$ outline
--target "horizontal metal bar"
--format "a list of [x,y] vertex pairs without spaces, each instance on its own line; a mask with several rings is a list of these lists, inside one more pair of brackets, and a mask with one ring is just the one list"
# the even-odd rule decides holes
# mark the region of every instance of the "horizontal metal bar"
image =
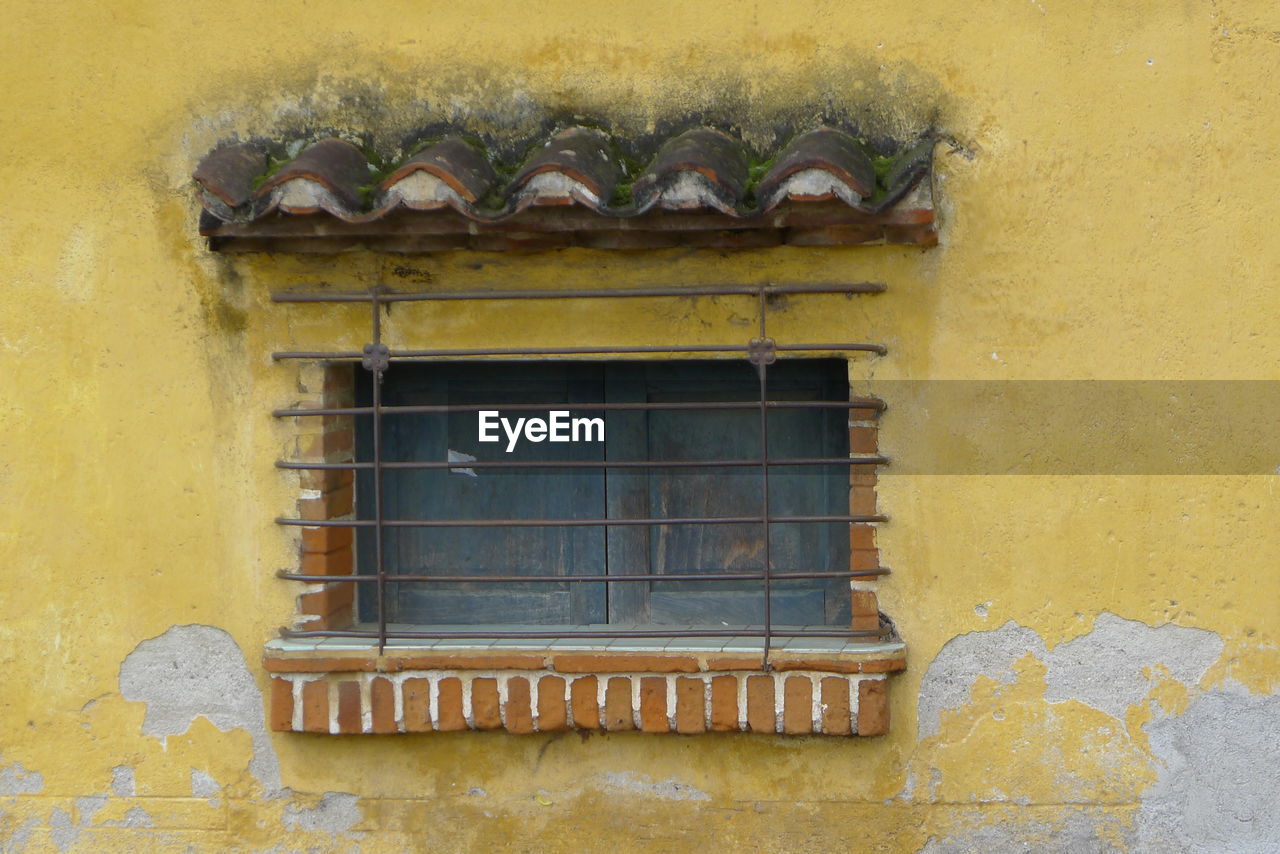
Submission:
[[[519,290],[401,293],[380,293],[377,298],[378,303],[425,301],[559,299],[631,298],[703,296],[759,296],[762,291],[765,296],[796,294],[871,294],[885,292],[886,284],[877,282],[843,283],[689,286],[681,287],[610,288],[543,290]],[[271,295],[272,302],[281,303],[370,303],[374,297],[366,292],[276,292]]]
[[[516,519],[461,520],[381,520],[382,527],[417,528],[554,528],[627,526],[713,524],[860,523],[887,522],[889,517],[882,515],[814,516],[765,517],[759,516],[650,518],[638,519]],[[310,520],[280,517],[275,520],[277,524],[301,527],[375,527],[376,520]]]
[[[388,574],[384,580],[389,583],[427,583],[436,582],[459,583],[476,582],[489,583],[530,582],[542,583],[575,582],[646,582],[669,581],[740,581],[761,580],[765,577],[763,572],[752,573],[662,574],[556,576],[487,575],[432,575]],[[877,569],[827,572],[771,572],[770,579],[831,579],[876,577],[890,574],[890,569],[882,567]],[[347,582],[377,582],[377,575],[315,575],[289,572],[282,569],[276,573],[277,578],[314,583]]]
[[[723,467],[728,468],[759,468],[762,462],[757,459],[737,459],[733,460],[669,460],[647,461],[634,460],[512,461],[465,461],[459,462],[437,461],[407,461],[383,462],[380,467],[384,470],[502,469],[615,469],[690,468]],[[768,466],[833,466],[886,465],[890,462],[885,456],[861,457],[769,459]],[[371,462],[335,463],[276,461],[277,468],[292,470],[372,470],[376,464]]]
[[[758,410],[761,402],[754,401],[615,402],[582,403],[578,402],[487,404],[457,404],[380,406],[380,414],[387,415],[411,414],[442,414],[488,410],[517,411],[548,411],[554,409],[568,409],[574,412],[607,411],[645,411]],[[844,401],[809,400],[793,401],[765,401],[767,409],[872,409],[883,412],[887,407],[882,399],[867,397],[857,397]],[[302,417],[344,415],[372,415],[373,406],[306,409],[280,409],[272,411],[274,417]]]
[[[431,358],[459,358],[594,355],[622,355],[684,353],[747,353],[746,345],[645,345],[639,346],[466,349],[390,350],[388,357],[391,361]],[[778,352],[827,351],[870,352],[880,355],[887,355],[886,345],[866,343],[838,343],[832,344],[774,345]],[[278,351],[271,354],[274,360],[298,360],[361,361],[365,353],[354,351]]]
[[[614,639],[639,638],[740,637],[766,637],[765,629],[719,630],[673,629],[669,631],[659,630],[631,631],[559,631],[499,631],[453,632],[403,631],[387,630],[383,636],[389,639],[518,639],[522,638],[537,639],[609,638]],[[830,631],[817,630],[773,631],[772,636],[778,638],[809,637],[857,638],[881,638],[880,630],[842,630],[834,628]],[[280,628],[280,636],[286,639],[316,637],[379,639],[377,631],[346,630],[295,630]]]

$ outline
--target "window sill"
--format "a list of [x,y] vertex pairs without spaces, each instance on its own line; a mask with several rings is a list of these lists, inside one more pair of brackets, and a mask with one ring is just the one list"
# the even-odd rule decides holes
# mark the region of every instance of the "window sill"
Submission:
[[503,730],[518,734],[572,729],[693,734],[711,731],[787,734],[880,735],[888,730],[887,675],[905,668],[905,645],[899,641],[867,642],[779,635],[772,640],[769,672],[762,672],[760,638],[654,638],[606,639],[393,641],[378,656],[376,647],[361,639],[272,640],[264,649],[264,666],[272,675],[271,725],[274,730],[334,734],[385,734],[440,731]]

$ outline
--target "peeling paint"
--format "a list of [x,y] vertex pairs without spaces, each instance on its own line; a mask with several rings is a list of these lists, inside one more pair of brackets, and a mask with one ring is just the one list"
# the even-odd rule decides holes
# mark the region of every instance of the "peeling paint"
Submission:
[[6,796],[28,794],[37,794],[44,789],[44,776],[38,772],[27,770],[19,761],[0,767],[0,796]]
[[711,799],[709,794],[687,783],[680,782],[672,778],[656,781],[646,775],[631,771],[605,773],[603,780],[603,788],[607,791],[614,793],[639,794],[674,801],[707,801]]
[[268,797],[276,796],[281,790],[278,758],[267,734],[261,694],[234,639],[222,629],[201,625],[173,626],[162,635],[142,642],[121,663],[119,678],[121,694],[128,700],[147,704],[142,732],[165,741],[166,737],[185,733],[197,717],[205,717],[220,730],[245,729],[252,737],[253,753],[248,769],[263,786]]
[[335,836],[347,832],[362,819],[362,813],[358,807],[359,797],[353,794],[338,792],[326,792],[314,807],[300,807],[294,804],[286,805],[282,820],[288,830],[323,831]]

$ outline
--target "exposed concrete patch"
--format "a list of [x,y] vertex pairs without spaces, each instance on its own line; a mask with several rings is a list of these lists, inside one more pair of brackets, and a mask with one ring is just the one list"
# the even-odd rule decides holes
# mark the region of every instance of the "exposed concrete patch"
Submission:
[[119,675],[120,690],[124,699],[147,704],[142,732],[165,740],[167,736],[185,733],[197,717],[205,717],[220,730],[245,729],[251,736],[254,751],[248,767],[271,798],[281,793],[279,761],[267,735],[261,694],[234,639],[220,628],[202,625],[174,626],[160,636],[143,641],[122,662]]
[[73,823],[69,814],[60,807],[54,807],[49,822],[50,838],[59,851],[65,852],[78,840],[81,830]]
[[76,813],[79,826],[84,827],[91,825],[93,816],[105,806],[110,798],[106,795],[81,796],[75,799]]
[[221,785],[212,776],[201,770],[194,768],[190,768],[190,784],[193,797],[204,798],[208,799],[211,806],[218,806],[220,802]]
[[42,774],[26,769],[19,761],[0,767],[0,796],[7,796],[39,793],[44,788],[44,780]]
[[1048,702],[1080,701],[1124,721],[1126,708],[1143,700],[1156,683],[1149,670],[1163,664],[1169,676],[1192,689],[1224,650],[1222,638],[1207,630],[1166,625],[1155,628],[1105,612],[1099,615],[1092,631],[1047,650],[1042,638],[1034,631],[1011,621],[996,629],[962,634],[950,640],[935,657],[922,681],[918,704],[919,738],[927,738],[938,734],[942,710],[961,707],[971,700],[971,688],[980,674],[1010,685],[1015,678],[1012,664],[1029,653],[1045,663]]
[[346,832],[362,819],[362,814],[357,805],[359,800],[358,795],[338,792],[325,792],[317,806],[308,808],[286,805],[282,820],[288,830],[324,831],[336,836]]
[[604,776],[604,788],[610,792],[640,794],[675,801],[711,801],[710,795],[703,791],[686,783],[678,782],[673,777],[666,780],[655,782],[648,776],[629,771],[622,772],[607,772]]
[[13,832],[7,840],[0,838],[0,852],[7,854],[21,852],[25,849],[38,824],[38,820],[33,817],[26,820]]
[[1225,644],[1218,635],[1207,630],[1169,625],[1154,627],[1108,613],[1101,613],[1090,632],[1059,645],[1045,656],[1047,689],[1045,695],[1049,703],[1076,699],[1123,721],[1127,707],[1142,702],[1156,682],[1142,671],[1164,664],[1170,677],[1192,689],[1221,654]]
[[1061,852],[1061,854],[1109,854],[1121,851],[1116,845],[1100,836],[1097,816],[1081,810],[1070,810],[1061,824],[1029,819],[999,821],[942,838],[930,838],[918,854],[1016,854],[1038,854],[1045,851]]
[[111,790],[112,794],[118,797],[132,797],[137,795],[136,786],[135,771],[131,766],[119,765],[112,768],[112,775]]
[[971,690],[977,677],[984,674],[1006,684],[1011,684],[1016,678],[1013,665],[1029,652],[1041,659],[1046,653],[1045,643],[1035,631],[1010,621],[996,629],[959,635],[946,643],[932,662],[921,683],[918,705],[919,738],[927,738],[939,733],[941,711],[962,706],[971,701]]
[[1153,750],[1163,764],[1156,784],[1143,794],[1137,822],[1138,850],[1246,854],[1274,854],[1280,841],[1280,695],[1251,696],[1241,687],[1234,685],[1195,697],[1181,716],[1159,718],[1145,726]]

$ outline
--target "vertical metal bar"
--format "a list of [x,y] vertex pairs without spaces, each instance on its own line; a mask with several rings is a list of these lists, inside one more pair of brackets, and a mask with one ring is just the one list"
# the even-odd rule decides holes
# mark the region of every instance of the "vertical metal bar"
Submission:
[[387,364],[378,352],[381,345],[381,303],[379,299],[379,285],[371,288],[372,326],[372,349],[370,365],[372,370],[372,427],[374,500],[376,585],[379,655],[383,652],[387,640],[386,617],[386,577],[384,557],[383,493],[382,482],[382,389],[383,373]]
[[[761,446],[763,561],[764,619],[765,623],[762,656],[762,671],[770,671],[769,654],[772,631],[771,600],[771,572],[769,479],[767,366],[768,358],[766,352],[760,352],[757,357],[757,369],[759,381],[759,405]],[[766,287],[761,285],[758,300],[760,319],[760,339],[767,347],[766,309]]]

